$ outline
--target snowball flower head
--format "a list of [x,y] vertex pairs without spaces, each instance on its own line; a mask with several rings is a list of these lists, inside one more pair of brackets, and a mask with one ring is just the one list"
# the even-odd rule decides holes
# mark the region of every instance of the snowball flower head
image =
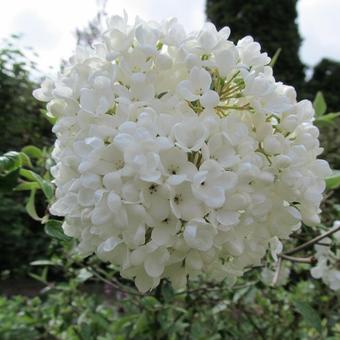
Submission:
[[226,28],[219,31],[209,22],[200,31],[187,34],[181,24],[174,18],[160,23],[137,20],[129,25],[127,17],[114,16],[109,19],[107,29],[101,33],[99,41],[89,48],[79,47],[67,65],[55,80],[48,79],[34,92],[35,98],[47,102],[48,114],[57,118],[53,130],[57,137],[53,152],[55,165],[52,169],[56,191],[55,201],[50,208],[51,214],[66,218],[62,228],[66,234],[79,240],[77,250],[83,257],[96,253],[100,259],[119,266],[122,277],[133,279],[141,293],[155,288],[163,278],[170,280],[175,288],[184,287],[187,279],[204,274],[211,280],[235,279],[251,266],[258,265],[270,247],[271,239],[281,242],[304,223],[315,226],[319,221],[319,206],[325,186],[324,179],[330,172],[328,164],[317,158],[322,151],[318,141],[318,129],[313,125],[314,113],[311,103],[305,100],[297,102],[294,88],[275,81],[268,56],[251,37],[246,37],[235,44],[229,40],[230,29]]

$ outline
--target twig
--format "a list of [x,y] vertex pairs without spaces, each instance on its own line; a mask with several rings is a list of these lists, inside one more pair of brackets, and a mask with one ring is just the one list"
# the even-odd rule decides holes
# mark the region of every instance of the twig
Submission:
[[210,288],[208,287],[201,287],[189,290],[186,290],[175,293],[175,296],[186,294],[190,294],[200,292],[204,293],[219,292],[228,290],[232,290],[246,288],[254,285],[255,283],[256,285],[256,280],[255,282],[251,282],[247,284],[241,285],[237,285],[229,287],[225,287],[223,288],[219,286]]
[[279,277],[281,269],[282,261],[282,257],[279,257],[278,260],[277,265],[272,281],[271,285],[274,286],[277,284]]
[[317,263],[317,259],[313,256],[307,257],[306,258],[302,257],[295,257],[283,254],[279,255],[277,255],[281,258],[288,261],[302,263],[315,264]]
[[105,283],[121,292],[128,294],[130,294],[136,296],[141,296],[141,294],[130,290],[128,289],[126,289],[117,283],[114,282],[107,279],[101,275],[92,268],[88,268],[90,272],[100,280]]
[[325,233],[318,236],[311,240],[306,242],[299,246],[288,251],[281,255],[291,255],[296,253],[300,251],[313,245],[323,239],[331,235],[339,230],[340,230],[340,225],[330,229],[330,230]]
[[331,245],[327,243],[318,242],[315,244],[322,246],[330,247],[329,246]]

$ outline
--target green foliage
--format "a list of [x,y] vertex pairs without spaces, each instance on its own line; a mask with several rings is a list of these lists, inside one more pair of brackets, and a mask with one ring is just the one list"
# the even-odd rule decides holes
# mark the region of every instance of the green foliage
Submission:
[[[34,63],[25,56],[26,51],[15,48],[19,37],[14,36],[0,43],[0,125],[2,129],[0,140],[0,155],[9,150],[16,150],[0,157],[0,233],[7,237],[1,237],[0,244],[2,254],[0,270],[9,270],[17,272],[25,268],[34,257],[43,253],[47,253],[48,245],[41,233],[41,225],[31,220],[24,210],[27,194],[20,192],[9,194],[13,187],[17,185],[20,174],[19,168],[23,165],[30,167],[28,156],[34,158],[38,156],[36,148],[30,146],[24,148],[24,152],[20,153],[18,151],[27,145],[35,144],[40,146],[51,145],[52,141],[51,125],[41,114],[42,105],[32,97],[32,92],[38,85],[32,79],[33,73],[38,74]],[[22,181],[17,189],[19,191],[24,190],[39,189],[40,185],[32,182],[26,183]],[[37,208],[40,212],[42,206],[41,194],[37,195]],[[39,163],[37,167],[43,168],[45,164]]]
[[314,328],[320,333],[322,333],[322,329],[321,320],[318,314],[309,304],[305,302],[300,300],[295,300],[297,301],[293,301],[293,303],[297,311],[301,314],[308,325]]
[[[316,92],[322,89],[323,95],[327,104],[328,114],[317,118],[317,122],[319,123],[321,144],[325,150],[323,155],[330,163],[333,169],[340,169],[340,155],[339,151],[340,139],[340,116],[339,112],[340,104],[340,85],[339,81],[340,75],[340,62],[328,59],[322,59],[314,68],[312,78],[305,84],[305,93],[308,99],[313,99]],[[326,124],[330,122],[333,124]]]
[[334,121],[334,120],[340,116],[340,112],[335,112],[337,113],[329,113],[320,117],[316,118],[316,122],[319,123],[319,122],[330,123]]
[[242,1],[236,0],[207,0],[206,11],[208,19],[214,23],[219,29],[228,25],[231,29],[231,39],[236,41],[247,35],[252,35],[256,41],[259,41],[264,51],[268,52],[269,56],[273,57],[278,50],[281,49],[280,55],[275,65],[275,75],[277,80],[293,85],[300,91],[303,85],[305,76],[303,63],[300,61],[298,53],[301,43],[301,39],[296,21],[297,15],[296,5],[297,0],[276,1],[268,0],[246,0]]
[[52,220],[48,220],[46,224],[44,229],[46,234],[47,234],[52,237],[63,241],[67,241],[71,239],[71,238],[65,235],[63,231],[61,226],[62,224],[62,222],[57,220],[51,219]]
[[21,163],[20,153],[13,151],[11,151],[6,153],[2,156],[0,156],[0,173],[2,174],[6,174],[10,172],[15,170],[21,166],[22,162]]
[[320,143],[324,150],[322,157],[328,160],[332,169],[340,169],[340,155],[339,151],[340,141],[340,117],[338,117],[330,122],[333,124],[319,124],[320,134]]
[[11,191],[16,184],[19,173],[19,169],[22,163],[20,153],[14,151],[6,152],[3,156],[0,156],[0,190],[4,192]]
[[340,317],[337,312],[339,305],[339,297],[333,295],[318,282],[310,283],[309,278],[278,288],[265,287],[261,282],[256,280],[258,274],[254,272],[250,273],[246,282],[241,282],[232,289],[225,284],[213,286],[204,281],[193,282],[187,292],[172,292],[168,297],[165,293],[169,286],[167,282],[163,282],[163,288],[154,296],[132,296],[95,282],[93,276],[87,275],[84,280],[80,279],[80,270],[75,270],[73,278],[66,283],[51,282],[46,271],[41,274],[40,282],[46,281],[46,288],[36,297],[31,299],[20,296],[14,296],[10,298],[0,298],[0,339],[26,338],[29,334],[31,339],[63,339],[68,340],[99,339],[103,340],[116,339],[222,339],[314,339],[336,339],[340,330]]
[[[0,230],[2,234],[7,236],[1,238],[0,244],[3,252],[0,270],[11,270],[17,273],[28,266],[29,262],[38,256],[47,253],[49,245],[46,241],[47,237],[42,234],[42,228],[40,223],[36,224],[32,219],[40,221],[37,210],[40,212],[46,204],[42,194],[45,194],[45,198],[51,199],[53,195],[53,189],[49,181],[38,175],[35,171],[42,171],[47,178],[48,174],[44,168],[46,162],[47,150],[41,150],[36,147],[25,147],[22,152],[11,151],[6,153],[0,157]],[[25,212],[24,196],[10,194],[13,189],[20,191],[25,191],[30,190],[30,194],[26,204],[26,210]],[[35,157],[34,167],[28,153]],[[27,218],[28,213],[31,218]]]
[[0,192],[0,233],[2,236],[0,241],[1,249],[0,271],[5,270],[10,270],[17,274],[28,266],[29,262],[32,261],[38,257],[46,254],[49,246],[48,237],[43,234],[40,223],[37,224],[28,217],[20,197],[13,197],[13,193],[6,193]]
[[324,97],[322,92],[318,91],[313,102],[313,104],[315,111],[315,115],[318,117],[324,115],[327,109],[327,105]]
[[65,339],[69,340],[82,339],[95,339],[98,334],[107,335],[106,339],[109,339],[111,325],[110,325],[115,313],[113,306],[107,306],[99,304],[98,300],[95,296],[91,296],[78,290],[73,283],[69,285],[60,285],[52,289],[45,295],[31,299],[28,299],[21,296],[17,296],[10,299],[0,297],[0,338],[5,340],[20,339]]
[[21,176],[30,181],[29,183],[34,183],[39,187],[37,188],[41,189],[45,196],[48,201],[52,200],[54,194],[54,190],[53,186],[50,181],[43,178],[38,174],[30,170],[22,169],[21,169],[19,173]]
[[[31,146],[27,146],[20,152],[8,152],[2,156],[0,156],[0,185],[3,187],[2,190],[30,191],[30,195],[26,204],[26,210],[30,217],[37,221],[46,222],[47,214],[43,218],[38,216],[36,209],[36,193],[39,189],[44,195],[47,203],[51,202],[54,196],[54,188],[50,180],[50,172],[42,167],[46,163],[49,153],[45,150],[40,150],[39,148]],[[36,169],[33,166],[29,154],[35,157]],[[43,177],[31,169],[42,171],[44,172]]]
[[22,148],[22,152],[28,156],[28,157],[33,158],[40,159],[44,156],[42,150],[37,147],[32,145],[29,145]]
[[[340,137],[339,122],[340,112],[334,112],[326,113],[329,107],[324,95],[323,92],[318,91],[314,99],[313,104],[315,112],[315,122],[318,126],[320,130],[320,139],[321,145],[324,149],[323,157],[327,159],[333,169],[340,169],[340,155],[338,151],[340,144]],[[334,179],[331,179],[332,183],[334,183]],[[335,189],[334,185],[332,188]]]
[[268,64],[272,67],[274,67],[282,51],[282,49],[280,48],[278,48],[275,53],[271,59],[270,64]]
[[340,170],[334,170],[331,176],[330,176],[326,179],[326,183],[327,189],[331,190],[332,189],[338,189],[340,186]]
[[310,99],[312,99],[316,92],[322,89],[329,111],[333,112],[339,110],[340,106],[340,99],[339,95],[340,91],[340,85],[339,81],[340,75],[340,62],[328,59],[322,59],[314,68],[312,78],[306,83],[306,90]]
[[326,124],[334,122],[336,118],[340,116],[340,112],[334,112],[325,114],[327,110],[327,106],[323,93],[319,91],[316,96],[313,102],[313,107],[314,105],[316,119],[315,120],[316,123],[326,123]]

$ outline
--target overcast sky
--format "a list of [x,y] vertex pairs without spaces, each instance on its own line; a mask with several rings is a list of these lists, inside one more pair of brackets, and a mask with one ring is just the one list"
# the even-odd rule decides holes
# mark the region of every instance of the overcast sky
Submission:
[[[74,33],[76,29],[86,26],[87,22],[95,16],[97,9],[97,0],[11,0],[4,3],[0,15],[0,39],[7,37],[12,33],[24,33],[22,41],[25,46],[32,46],[39,55],[39,68],[46,72],[51,65],[57,70],[61,58],[68,58],[75,47],[75,40]],[[309,65],[314,65],[323,57],[327,57],[340,60],[340,0],[300,0],[298,6],[300,32],[304,40],[300,53],[304,62]],[[178,17],[185,26],[187,31],[199,29],[205,20],[204,10],[205,6],[205,0],[108,0],[107,10],[108,14],[121,14],[125,8],[131,19],[138,15],[145,19],[161,20],[170,16]]]

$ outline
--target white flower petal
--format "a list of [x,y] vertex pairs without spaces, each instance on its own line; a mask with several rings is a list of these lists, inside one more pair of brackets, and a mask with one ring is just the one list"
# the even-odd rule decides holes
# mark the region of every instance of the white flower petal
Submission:
[[200,102],[204,108],[212,108],[216,107],[219,103],[219,96],[215,91],[209,90],[208,89],[200,98]]

